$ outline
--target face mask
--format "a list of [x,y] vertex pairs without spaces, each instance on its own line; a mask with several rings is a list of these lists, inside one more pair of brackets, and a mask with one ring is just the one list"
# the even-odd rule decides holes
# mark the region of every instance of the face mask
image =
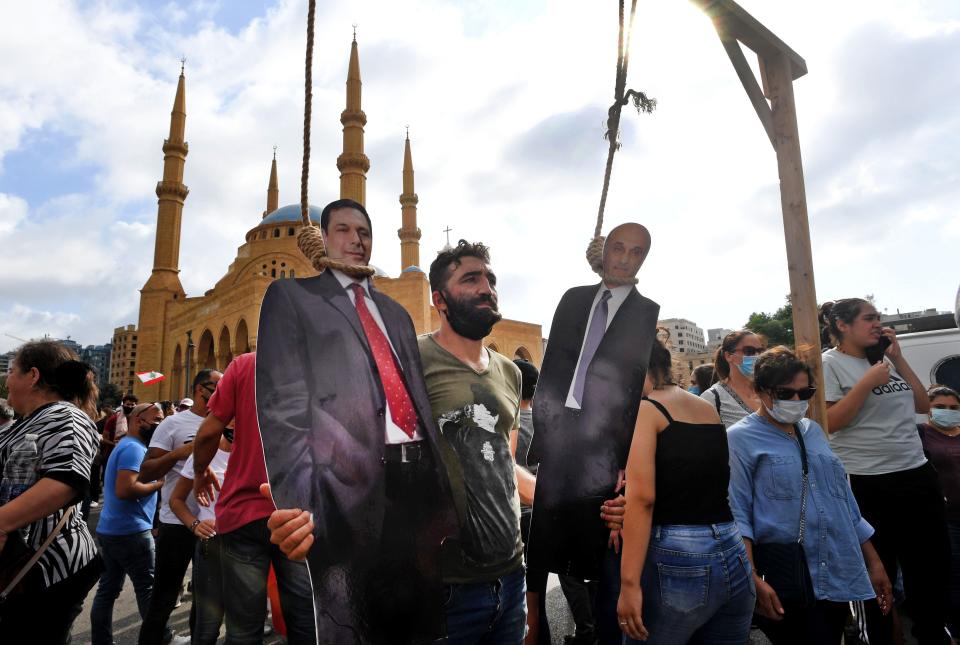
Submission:
[[129,416],[129,414],[133,411],[134,407],[135,406],[122,406],[122,409],[124,414]]
[[809,402],[801,400],[782,400],[774,399],[772,409],[764,405],[770,415],[776,420],[782,423],[791,424],[799,422],[805,415],[809,406]]
[[688,388],[688,392],[689,392],[697,396],[699,396],[702,392],[701,393],[701,389],[699,386],[693,385]]
[[223,432],[223,436],[231,445],[234,441],[234,434],[235,430],[232,428],[225,428]]
[[933,408],[930,413],[930,417],[932,422],[939,427],[944,428],[952,428],[960,425],[960,410],[945,409]]
[[[495,324],[501,320],[502,316],[496,309],[495,301],[488,297],[482,296],[472,299],[458,300],[447,294],[441,293],[447,305],[447,319],[454,331],[459,335],[472,340],[481,340],[489,334]],[[492,309],[482,308],[477,305],[485,303],[492,305]]]
[[741,363],[737,366],[742,375],[748,378],[753,379],[755,363],[758,357],[756,356],[743,356]]
[[149,445],[153,435],[160,423],[153,423],[148,426],[140,431],[141,438],[143,442]]

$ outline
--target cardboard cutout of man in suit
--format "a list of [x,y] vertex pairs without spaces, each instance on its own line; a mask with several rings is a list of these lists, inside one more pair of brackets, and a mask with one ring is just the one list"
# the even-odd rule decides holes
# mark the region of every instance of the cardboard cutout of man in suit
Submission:
[[659,313],[659,305],[641,295],[635,287],[637,273],[649,252],[651,240],[646,227],[629,222],[613,229],[605,240],[603,255],[603,281],[598,285],[576,287],[567,291],[556,308],[533,402],[534,433],[530,452],[540,459],[534,500],[529,551],[529,566],[532,570],[554,572],[600,582],[595,619],[601,640],[620,638],[615,612],[619,581],[618,558],[608,543],[613,537],[600,515],[601,505],[615,496],[626,462]]
[[[438,448],[438,433],[427,396],[414,328],[408,313],[396,302],[376,290],[369,279],[356,279],[331,268],[313,278],[275,280],[267,290],[262,304],[258,336],[257,411],[271,489],[276,506],[295,519],[287,525],[300,532],[290,538],[301,540],[312,531],[312,539],[303,542],[313,587],[319,644],[430,642],[444,633],[439,560],[440,542],[457,532],[457,519]],[[372,246],[371,222],[360,203],[340,199],[323,209],[321,228],[329,257],[353,265],[368,265]]]

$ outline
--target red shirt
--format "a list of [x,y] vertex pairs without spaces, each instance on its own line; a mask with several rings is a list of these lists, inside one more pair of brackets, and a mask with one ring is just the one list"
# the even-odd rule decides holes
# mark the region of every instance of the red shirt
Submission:
[[261,495],[259,489],[260,485],[267,482],[266,468],[257,418],[255,392],[256,353],[247,353],[236,357],[227,368],[207,404],[209,412],[226,425],[235,420],[233,448],[216,505],[216,529],[218,533],[228,533],[256,520],[268,517],[275,509],[273,503]]

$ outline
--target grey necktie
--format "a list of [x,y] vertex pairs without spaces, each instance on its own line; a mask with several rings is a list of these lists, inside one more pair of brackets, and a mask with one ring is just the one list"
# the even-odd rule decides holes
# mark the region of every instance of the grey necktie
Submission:
[[574,381],[573,395],[578,404],[582,404],[582,397],[584,389],[586,373],[605,332],[608,313],[608,306],[607,302],[611,296],[611,292],[605,288],[597,305],[593,312]]

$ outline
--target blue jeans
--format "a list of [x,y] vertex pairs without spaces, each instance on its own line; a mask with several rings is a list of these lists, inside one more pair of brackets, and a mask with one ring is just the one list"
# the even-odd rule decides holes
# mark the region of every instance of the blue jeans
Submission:
[[276,574],[284,618],[288,632],[287,639],[290,645],[312,644],[316,642],[316,624],[314,615],[313,594],[306,563],[291,561],[282,554],[277,546],[270,543],[270,536],[266,524],[268,519],[264,518],[249,523],[231,532],[220,534],[221,546],[221,573],[223,582],[226,631],[226,645],[261,644],[266,613],[268,572],[272,563]]
[[653,527],[646,561],[641,579],[643,595],[643,621],[650,635],[646,645],[681,645],[687,642],[708,645],[742,645],[747,641],[756,597],[751,568],[742,539],[734,522],[712,525],[666,525]]
[[522,566],[515,571],[491,582],[445,585],[446,645],[473,645],[477,644],[502,645],[518,645],[524,641],[526,623],[526,593],[525,570]]
[[150,603],[154,579],[155,553],[153,536],[149,530],[143,532],[124,536],[114,536],[97,533],[104,566],[91,609],[91,639],[93,645],[113,645],[112,619],[114,604],[123,587],[125,576],[129,575],[134,588],[138,608],[141,618],[145,617]]
[[209,539],[198,539],[193,562],[193,603],[196,608],[196,617],[191,636],[191,645],[214,645],[219,637],[220,627],[224,616],[223,595],[223,584],[221,570],[221,536],[216,536]]

